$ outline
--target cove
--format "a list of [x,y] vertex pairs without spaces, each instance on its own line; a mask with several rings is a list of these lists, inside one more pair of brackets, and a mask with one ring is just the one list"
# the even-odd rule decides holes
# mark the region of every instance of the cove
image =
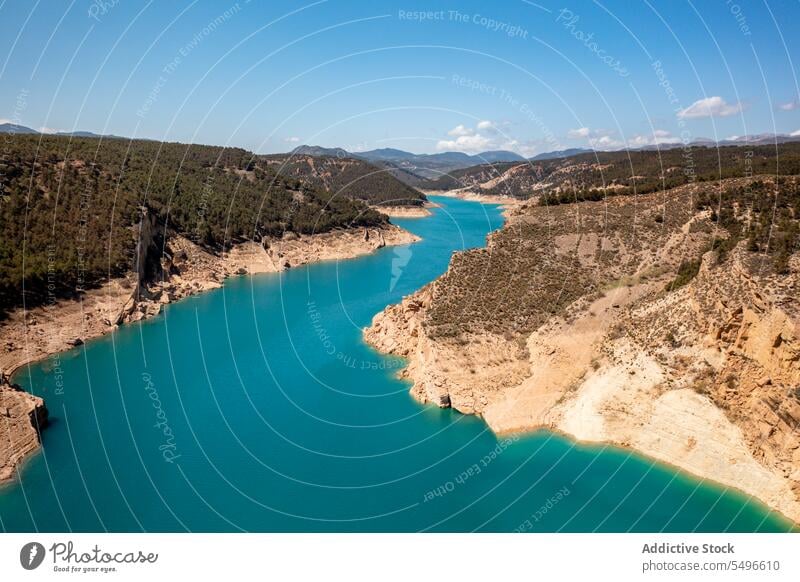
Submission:
[[487,233],[503,224],[499,207],[434,196],[439,206],[429,218],[394,221],[424,238],[415,245],[387,248],[356,260],[320,263],[278,274],[230,278],[222,288],[166,307],[162,314],[24,369],[14,380],[46,399],[53,424],[43,433],[43,449],[24,464],[20,480],[0,487],[0,527],[5,531],[577,531],[649,532],[788,531],[792,525],[757,501],[738,492],[686,475],[618,447],[584,446],[545,430],[513,439],[495,436],[480,419],[416,403],[395,373],[405,362],[378,354],[363,343],[360,333],[376,313],[444,273],[453,251],[484,245]]

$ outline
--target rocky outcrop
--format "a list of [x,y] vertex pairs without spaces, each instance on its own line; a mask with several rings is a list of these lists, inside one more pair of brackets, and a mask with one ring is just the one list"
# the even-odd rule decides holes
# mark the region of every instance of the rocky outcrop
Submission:
[[411,393],[418,401],[453,408],[465,414],[483,414],[496,395],[508,386],[520,383],[529,373],[529,365],[520,358],[522,348],[516,343],[488,333],[474,335],[454,341],[444,341],[440,338],[433,339],[425,329],[425,316],[434,299],[436,281],[375,316],[371,326],[364,330],[365,340],[376,348],[408,359],[408,366],[399,373],[413,382]]
[[[688,387],[712,403],[739,432],[741,441],[762,470],[766,469],[791,489],[792,493],[771,501],[771,505],[783,509],[796,520],[800,520],[800,427],[800,321],[793,298],[797,298],[799,260],[794,259],[795,268],[786,276],[765,275],[741,246],[734,251],[724,270],[704,264],[696,280],[682,292],[683,301],[690,307],[685,314],[671,309],[655,309],[641,319],[638,312],[633,313],[637,329],[645,328],[656,320],[671,333],[673,341],[680,344],[680,349],[661,353],[662,364],[676,379],[674,384]],[[658,349],[658,345],[649,334],[639,339],[644,348]]]
[[[370,229],[367,237],[361,229],[338,230],[317,235],[300,236],[293,233],[286,237],[238,244],[222,254],[214,254],[181,236],[173,236],[166,245],[161,238],[164,231],[145,213],[140,227],[141,241],[137,255],[137,267],[125,278],[113,279],[100,288],[87,291],[77,300],[61,302],[27,311],[21,310],[10,313],[0,324],[0,368],[10,375],[22,365],[77,346],[87,339],[107,334],[120,325],[145,319],[157,315],[164,305],[201,292],[220,287],[228,276],[278,271],[322,260],[344,260],[371,252],[386,245],[410,244],[420,239],[416,236],[394,225]],[[0,387],[0,480],[10,477],[21,460],[39,446],[38,430],[46,425],[47,412],[43,401],[12,386],[3,377]]]
[[[431,342],[422,329],[422,317],[424,308],[430,304],[433,289],[429,285],[412,295],[403,299],[402,303],[388,307],[374,318],[372,326],[364,331],[366,341],[381,351],[394,354],[409,359],[409,364],[401,373],[402,377],[414,379],[412,394],[422,403],[431,402],[439,406],[446,407],[453,405],[445,376],[438,371],[437,361],[439,356],[436,346]],[[468,413],[473,410],[463,410]]]
[[[651,457],[757,497],[800,524],[800,254],[792,256],[788,273],[776,274],[762,255],[746,251],[746,240],[729,251],[724,261],[710,247],[711,235],[719,236],[707,214],[694,212],[685,187],[667,199],[662,194],[596,205],[602,220],[595,222],[590,204],[551,209],[529,207],[514,215],[485,250],[456,254],[446,275],[376,316],[364,336],[376,348],[408,358],[410,364],[400,373],[412,381],[411,394],[421,401],[481,415],[497,434],[548,428],[584,440],[631,447]],[[671,285],[686,260],[704,253],[696,276],[675,290]]]
[[175,236],[165,245],[157,244],[161,235],[157,227],[142,227],[142,236],[148,240],[146,257],[141,260],[150,265],[147,278],[125,301],[117,316],[110,320],[117,324],[139,321],[158,314],[163,305],[197,293],[218,287],[230,276],[275,272],[322,260],[345,260],[389,245],[414,243],[418,238],[410,233],[393,225],[380,228],[365,229],[360,237],[357,230],[338,230],[317,235],[302,236],[293,232],[287,232],[282,237],[273,239],[265,237],[258,243],[250,241],[238,244],[220,255],[213,254],[183,237]]
[[0,371],[0,482],[11,478],[24,458],[39,448],[41,443],[40,432],[47,424],[48,412],[42,399],[25,392],[17,385],[10,384],[4,374]]
[[140,210],[141,214],[137,236],[137,242],[135,254],[134,269],[136,281],[136,290],[135,294],[137,298],[146,287],[148,282],[154,279],[156,267],[159,266],[159,259],[160,251],[158,243],[160,240],[163,249],[164,231],[163,226],[159,225],[155,215],[151,213],[148,208],[143,206]]

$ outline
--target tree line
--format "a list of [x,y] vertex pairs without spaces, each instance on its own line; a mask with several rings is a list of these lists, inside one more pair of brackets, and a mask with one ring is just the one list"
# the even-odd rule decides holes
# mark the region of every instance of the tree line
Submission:
[[109,278],[124,275],[132,267],[139,222],[145,210],[165,226],[168,234],[179,233],[216,253],[243,240],[260,240],[265,236],[279,236],[288,231],[304,234],[325,232],[335,228],[373,226],[386,223],[387,218],[360,201],[319,190],[300,180],[281,176],[252,153],[243,149],[137,140],[18,135],[6,135],[0,157],[0,312],[21,304],[34,305],[52,297],[72,296],[77,289],[95,286]]

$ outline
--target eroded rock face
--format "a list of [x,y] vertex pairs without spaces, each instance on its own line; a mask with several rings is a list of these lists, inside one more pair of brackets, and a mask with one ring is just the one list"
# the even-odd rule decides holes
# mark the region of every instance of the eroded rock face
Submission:
[[410,392],[421,403],[431,403],[444,408],[451,407],[465,414],[483,414],[492,400],[507,387],[521,383],[529,373],[529,363],[519,357],[521,349],[517,343],[489,334],[472,335],[469,340],[451,341],[431,338],[424,325],[425,318],[435,296],[436,282],[425,287],[375,316],[371,326],[364,331],[366,341],[381,351],[408,358],[410,364],[402,370],[401,376],[415,381]]
[[[739,426],[756,459],[786,478],[795,494],[800,500],[800,317],[782,306],[781,296],[772,289],[769,280],[750,273],[735,256],[729,277],[721,278],[704,273],[690,291],[697,297],[697,304],[702,304],[703,299],[715,298],[715,310],[707,309],[697,314],[698,321],[708,329],[715,348],[725,355],[714,377],[707,385],[708,395],[733,423]],[[721,318],[727,323],[721,328],[718,323]]]
[[41,443],[40,432],[47,424],[48,412],[43,400],[21,390],[19,386],[8,383],[7,379],[0,372],[0,482],[12,478],[16,469],[26,456],[38,449]]
[[[583,440],[628,446],[700,476],[748,492],[800,524],[800,252],[791,257],[788,272],[776,273],[761,254],[750,252],[743,240],[722,259],[710,249],[712,236],[721,236],[707,213],[695,211],[690,198],[694,190],[683,187],[669,193],[611,200],[609,206],[584,204],[552,209],[526,207],[489,240],[488,248],[455,254],[447,273],[426,288],[376,316],[364,339],[379,349],[409,358],[409,365],[401,374],[414,381],[411,392],[418,400],[481,415],[497,433],[551,428]],[[672,288],[682,261],[697,258],[698,273],[680,288]]]

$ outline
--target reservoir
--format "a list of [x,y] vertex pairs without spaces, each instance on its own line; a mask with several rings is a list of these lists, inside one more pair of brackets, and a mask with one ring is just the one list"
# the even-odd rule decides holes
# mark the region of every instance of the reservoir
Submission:
[[169,305],[155,319],[122,327],[109,335],[21,370],[13,380],[46,399],[52,423],[43,433],[43,449],[24,463],[21,480],[0,487],[0,528],[4,531],[209,531],[487,531],[652,532],[788,531],[792,525],[757,501],[738,492],[692,477],[621,448],[584,445],[546,431],[515,437],[496,437],[479,418],[416,403],[408,393],[408,384],[394,377],[404,361],[377,353],[362,341],[362,330],[380,310],[432,281],[446,270],[452,252],[484,245],[486,235],[503,224],[500,207],[455,199],[431,197],[440,205],[429,218],[393,220],[424,239],[415,245],[385,248],[355,260],[319,263],[274,274],[231,278],[222,288]]

